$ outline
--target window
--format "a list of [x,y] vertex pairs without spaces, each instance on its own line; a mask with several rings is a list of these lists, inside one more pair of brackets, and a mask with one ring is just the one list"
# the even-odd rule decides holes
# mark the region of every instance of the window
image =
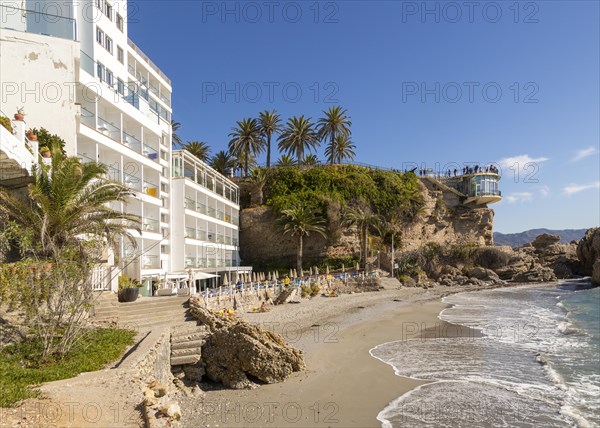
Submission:
[[160,150],[160,155],[161,159],[166,160],[167,160],[168,156],[168,152],[163,150]]
[[117,47],[117,58],[119,62],[123,64],[124,62],[124,52],[122,48],[121,47]]
[[113,85],[113,72],[108,69],[106,69],[105,76],[105,80],[108,85],[112,87]]
[[119,78],[117,80],[117,92],[123,96],[124,96],[125,92],[125,85],[123,80]]
[[105,4],[105,8],[104,12],[108,19],[112,21],[112,7],[107,1]]
[[97,0],[96,3],[97,7],[102,11],[104,11],[105,7],[105,0]]
[[96,39],[98,43],[104,46],[104,31],[99,28],[97,28],[96,31]]
[[112,55],[113,51],[113,42],[111,38],[107,36],[105,36],[105,43],[104,45],[107,51],[109,51]]
[[123,17],[118,13],[116,13],[116,24],[118,29],[122,32],[123,32]]
[[100,81],[104,81],[105,69],[104,65],[98,62],[97,65],[97,76]]

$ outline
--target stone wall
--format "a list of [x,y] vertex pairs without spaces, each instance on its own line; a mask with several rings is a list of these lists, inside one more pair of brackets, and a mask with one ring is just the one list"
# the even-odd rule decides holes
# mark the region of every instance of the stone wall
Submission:
[[[475,243],[481,245],[493,245],[493,210],[484,205],[475,207],[462,205],[458,196],[451,192],[429,188],[422,184],[422,190],[424,197],[424,207],[414,220],[410,222],[402,221],[396,225],[401,237],[400,242],[396,242],[396,251],[416,249],[428,242],[435,242],[441,244],[456,244]],[[276,263],[282,266],[292,266],[295,262],[297,240],[287,235],[283,235],[275,224],[276,216],[266,205],[242,210],[240,217],[240,235],[242,264]],[[342,226],[339,216],[329,211],[329,231],[327,239],[317,234],[312,234],[304,239],[304,258],[305,262],[331,257],[360,256],[360,244],[356,229]]]
[[167,327],[161,330],[152,330],[145,338],[143,342],[148,341],[150,347],[144,352],[140,353],[138,358],[133,361],[131,366],[136,369],[140,378],[144,381],[155,379],[159,382],[166,385],[171,383],[173,378],[171,372],[170,357],[171,353],[170,340],[170,329]]

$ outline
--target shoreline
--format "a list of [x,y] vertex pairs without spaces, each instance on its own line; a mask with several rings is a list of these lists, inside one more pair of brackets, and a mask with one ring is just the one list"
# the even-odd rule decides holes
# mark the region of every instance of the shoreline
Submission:
[[[395,375],[393,367],[372,356],[369,351],[382,343],[419,338],[454,337],[466,334],[478,336],[480,332],[444,322],[438,317],[441,311],[451,306],[440,300],[447,295],[502,287],[464,287],[457,289],[439,287],[428,289],[401,288],[329,298],[319,297],[290,309],[290,304],[274,307],[271,312],[256,314],[240,314],[240,318],[281,334],[291,345],[304,351],[307,369],[301,372],[295,373],[282,383],[263,385],[251,390],[208,389],[201,399],[182,399],[181,404],[183,412],[182,426],[281,427],[380,427],[383,423],[376,418],[390,402],[420,386],[432,382]],[[510,287],[530,284],[511,284]]]

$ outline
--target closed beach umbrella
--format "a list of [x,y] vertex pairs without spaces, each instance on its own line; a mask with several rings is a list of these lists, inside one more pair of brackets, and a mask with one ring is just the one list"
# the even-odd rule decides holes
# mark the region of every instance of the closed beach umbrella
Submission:
[[341,267],[342,273],[345,273],[345,266],[343,263]]
[[229,286],[230,284],[228,277],[228,275],[226,274],[224,275],[223,284],[225,286]]
[[235,281],[236,285],[239,280],[239,273],[237,270],[235,273]]
[[315,266],[314,273],[315,275],[319,275],[319,270],[317,266]]
[[261,280],[264,281],[265,281],[266,277],[264,272],[261,272]]
[[298,274],[297,276],[297,271],[295,268],[293,271],[293,277],[296,278],[297,278]]
[[326,265],[326,273],[325,271],[326,275],[328,275],[330,274],[329,268],[329,265]]
[[304,277],[304,271],[302,268],[300,271],[300,277]]
[[289,272],[289,277],[292,278],[293,276],[293,271],[291,268]]
[[360,263],[356,262],[356,271],[359,271],[360,269],[359,264]]

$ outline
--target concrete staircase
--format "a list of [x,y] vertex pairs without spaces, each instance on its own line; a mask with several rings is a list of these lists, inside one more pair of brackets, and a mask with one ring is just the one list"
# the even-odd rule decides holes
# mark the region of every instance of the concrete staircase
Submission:
[[186,365],[195,364],[199,362],[201,358],[201,348],[205,341],[208,331],[206,327],[195,325],[188,323],[188,325],[171,328],[171,366]]
[[96,324],[111,324],[119,327],[132,329],[138,332],[151,330],[155,327],[171,326],[171,366],[193,365],[199,363],[201,356],[201,348],[208,333],[207,327],[197,325],[197,320],[189,313],[189,297],[170,296],[166,297],[140,297],[136,302],[126,303],[119,303],[115,294],[106,292],[96,297],[93,320]]
[[122,328],[130,328],[136,330],[151,330],[155,326],[177,326],[186,325],[191,320],[195,326],[195,320],[189,312],[188,297],[171,296],[165,297],[140,297],[136,302],[126,303],[119,303],[115,294],[106,292],[96,298],[93,321],[99,324],[115,324]]

